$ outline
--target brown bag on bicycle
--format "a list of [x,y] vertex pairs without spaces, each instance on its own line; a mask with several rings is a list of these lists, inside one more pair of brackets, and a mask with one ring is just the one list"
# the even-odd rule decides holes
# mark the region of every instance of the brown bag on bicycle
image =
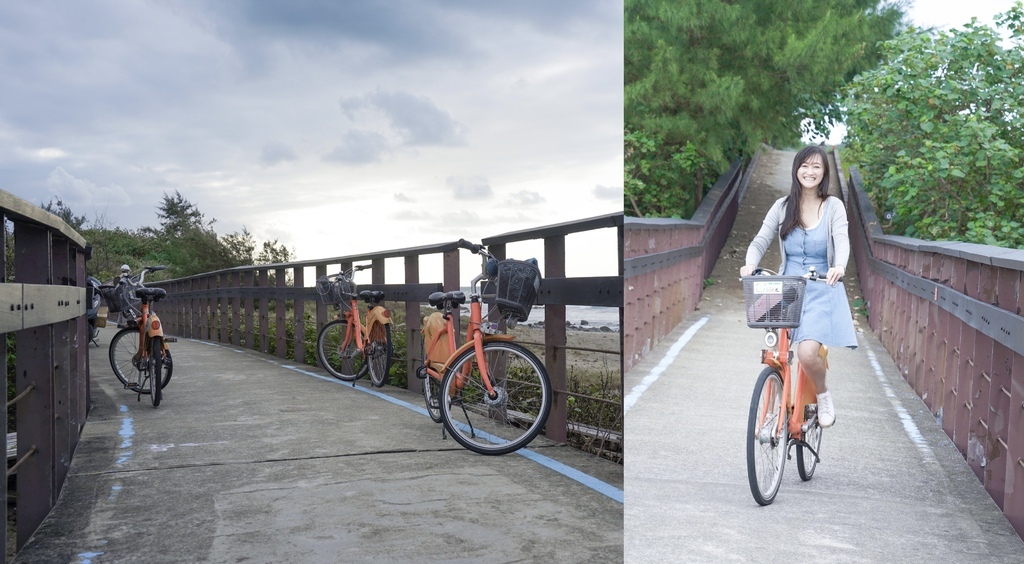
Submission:
[[427,359],[432,367],[437,368],[445,363],[451,354],[448,337],[444,335],[431,347],[434,338],[442,332],[446,326],[446,322],[441,312],[435,312],[423,319],[422,329],[424,349],[426,353]]

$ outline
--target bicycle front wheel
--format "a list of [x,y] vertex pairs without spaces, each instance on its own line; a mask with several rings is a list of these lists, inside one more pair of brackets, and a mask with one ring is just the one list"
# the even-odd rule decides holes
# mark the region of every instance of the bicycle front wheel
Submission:
[[[367,367],[362,351],[358,349],[355,335],[351,334],[347,320],[335,320],[326,324],[320,332],[317,339],[317,357],[322,366],[333,376],[344,381],[354,381],[366,373]],[[360,330],[356,327],[353,331]]]
[[817,455],[819,452],[822,435],[822,428],[816,422],[804,435],[803,440],[808,446],[798,445],[797,450],[797,466],[799,475],[803,481],[807,481],[812,478],[819,459]]
[[164,353],[163,340],[161,337],[154,337],[149,340],[149,360],[150,382],[150,391],[152,404],[155,408],[160,405],[162,398]]
[[475,349],[469,348],[458,356],[446,369],[440,385],[440,408],[442,420],[449,434],[465,448],[484,455],[500,455],[512,452],[527,445],[540,433],[546,422],[552,401],[552,390],[546,370],[538,358],[522,345],[505,341],[494,341],[483,344],[484,358],[494,395],[489,394],[485,387]]
[[755,385],[749,410],[747,445],[747,465],[749,485],[755,501],[762,506],[771,504],[777,494],[783,473],[788,447],[788,421],[780,421],[782,407],[784,403],[782,378],[776,369],[769,367],[763,370]]
[[383,323],[375,323],[370,329],[365,355],[367,362],[371,383],[376,387],[382,387],[387,383],[393,355],[393,348],[390,325]]
[[134,360],[139,352],[139,328],[123,328],[117,332],[111,340],[109,346],[109,360],[115,375],[125,388],[130,388],[140,384],[139,379],[140,373],[135,364]]

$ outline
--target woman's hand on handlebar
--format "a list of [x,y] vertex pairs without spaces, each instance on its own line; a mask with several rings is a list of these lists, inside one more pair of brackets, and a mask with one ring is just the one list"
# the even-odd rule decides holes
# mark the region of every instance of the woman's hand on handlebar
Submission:
[[841,280],[845,274],[845,270],[841,267],[831,267],[828,271],[825,277],[826,284],[833,286]]
[[756,269],[756,265],[744,265],[740,270],[740,277],[744,277],[753,275]]

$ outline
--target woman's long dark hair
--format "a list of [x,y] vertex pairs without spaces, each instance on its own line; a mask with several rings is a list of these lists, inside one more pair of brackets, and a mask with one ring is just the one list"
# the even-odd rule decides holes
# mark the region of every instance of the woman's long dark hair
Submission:
[[827,155],[823,148],[817,145],[803,147],[795,156],[792,167],[792,182],[790,194],[787,198],[785,214],[780,230],[781,239],[785,239],[792,230],[801,224],[799,214],[799,207],[802,188],[797,176],[800,166],[815,155],[819,156],[823,164],[823,174],[817,189],[818,194],[823,200],[827,199],[830,179],[830,172]]

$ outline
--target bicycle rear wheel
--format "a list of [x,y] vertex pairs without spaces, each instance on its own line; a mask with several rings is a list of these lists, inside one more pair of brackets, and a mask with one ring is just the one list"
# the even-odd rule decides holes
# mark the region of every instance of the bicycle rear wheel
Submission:
[[152,337],[149,341],[149,360],[150,382],[150,391],[152,404],[155,408],[160,405],[162,399],[163,375],[163,366],[164,362],[163,357],[164,350],[162,337]]
[[355,334],[349,335],[350,331],[347,320],[342,319],[329,322],[321,330],[317,339],[317,356],[321,365],[333,376],[344,381],[353,381],[364,375],[367,370],[367,364],[362,352],[358,349]]
[[428,414],[432,420],[436,423],[442,422],[441,410],[440,403],[441,399],[440,390],[440,382],[436,379],[429,375],[422,380],[423,386],[423,391]]
[[382,387],[387,383],[393,355],[393,348],[390,324],[376,323],[370,329],[365,354],[371,382],[375,387]]
[[134,363],[134,359],[139,350],[139,328],[123,328],[117,332],[111,340],[109,346],[109,360],[115,375],[126,389],[140,384],[139,379],[140,373]]
[[[512,452],[529,444],[540,432],[546,423],[552,400],[552,390],[546,370],[538,358],[522,345],[505,341],[494,341],[483,344],[484,356],[495,395],[492,399],[484,386],[475,349],[469,348],[458,356],[446,369],[440,385],[440,407],[442,420],[449,434],[465,448],[484,455],[499,455]],[[468,367],[467,373],[463,375],[463,367]]]
[[778,491],[783,473],[788,447],[788,421],[780,421],[780,411],[784,403],[782,378],[776,369],[767,366],[761,373],[755,385],[749,410],[747,444],[747,461],[748,479],[752,495],[757,503],[763,506],[772,503]]
[[816,453],[819,453],[823,429],[816,423],[804,435],[804,440],[810,448],[802,445],[798,445],[797,450],[797,466],[799,475],[803,481],[807,481],[812,478],[819,460]]

